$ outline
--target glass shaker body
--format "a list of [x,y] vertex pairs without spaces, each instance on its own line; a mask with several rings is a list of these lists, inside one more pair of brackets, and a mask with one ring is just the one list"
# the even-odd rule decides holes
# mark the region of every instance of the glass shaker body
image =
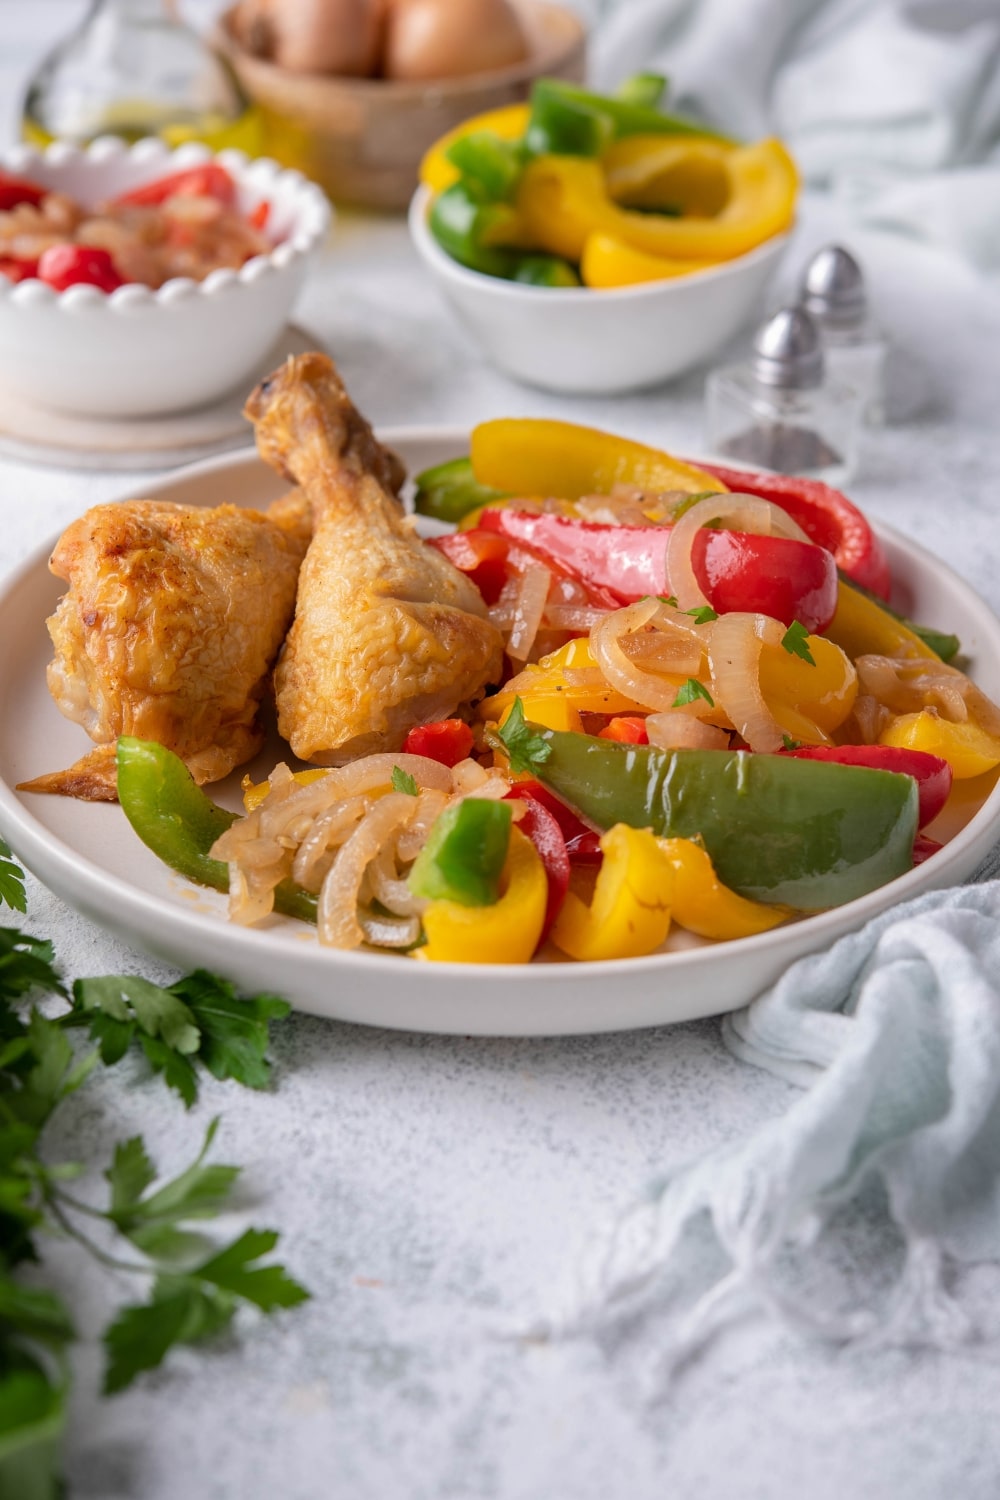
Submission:
[[861,396],[864,419],[870,426],[881,426],[885,420],[885,387],[886,343],[876,326],[869,319],[852,327],[842,327],[818,317],[827,371],[831,379],[854,388]]
[[768,468],[780,473],[798,474],[840,486],[850,477],[856,466],[862,397],[853,387],[831,380],[809,389],[784,389],[760,382],[751,363],[725,366],[709,374],[706,384],[706,437],[710,454],[752,468]]
[[82,144],[107,133],[133,141],[148,135],[159,135],[173,146],[196,138],[217,149],[232,145],[252,153],[260,148],[260,123],[227,62],[210,48],[193,29],[174,17],[163,0],[94,0],[81,24],[48,54],[29,81],[22,114],[22,136],[33,144],[45,146],[56,138]]

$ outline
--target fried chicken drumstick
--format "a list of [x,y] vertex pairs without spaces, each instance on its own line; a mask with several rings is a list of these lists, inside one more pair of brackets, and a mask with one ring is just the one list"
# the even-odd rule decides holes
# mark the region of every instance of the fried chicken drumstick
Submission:
[[503,642],[475,586],[438,552],[421,542],[395,496],[401,475],[395,458],[377,443],[367,423],[354,408],[330,359],[310,352],[293,358],[256,388],[244,410],[255,425],[258,449],[265,461],[298,485],[312,507],[314,534],[301,569],[294,622],[274,674],[280,732],[300,758],[322,765],[339,765],[364,753],[398,750],[411,726],[445,717],[499,679]]
[[51,557],[50,570],[70,585],[47,624],[56,652],[46,674],[50,691],[63,715],[80,724],[99,746],[71,768],[24,783],[22,789],[103,801],[116,800],[115,740],[125,734],[160,742],[183,758],[198,783],[219,780],[254,754],[264,739],[257,715],[274,661],[292,617],[299,566],[308,541],[309,520],[298,497],[286,497],[266,514],[225,505],[210,509],[147,500],[95,506],[65,531]]

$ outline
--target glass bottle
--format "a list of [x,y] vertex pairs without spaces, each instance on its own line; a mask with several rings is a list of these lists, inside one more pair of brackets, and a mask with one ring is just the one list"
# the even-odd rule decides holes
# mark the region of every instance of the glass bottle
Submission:
[[733,459],[744,465],[816,478],[835,485],[842,484],[854,470],[863,397],[850,386],[824,380],[824,357],[818,325],[802,307],[780,308],[756,333],[751,361],[720,368],[710,374],[706,383],[707,443],[711,453]]
[[174,146],[195,138],[217,149],[230,145],[254,153],[260,146],[260,123],[227,61],[212,50],[192,28],[177,17],[173,0],[92,0],[80,25],[52,49],[29,80],[22,113],[22,136],[32,144],[45,145],[57,138],[83,144],[102,134],[118,135],[130,141],[155,133]]
[[842,246],[830,245],[817,252],[807,265],[800,288],[800,303],[819,324],[829,377],[855,387],[864,397],[865,418],[871,425],[880,425],[885,419],[885,378],[886,342],[869,314],[863,273],[856,259]]

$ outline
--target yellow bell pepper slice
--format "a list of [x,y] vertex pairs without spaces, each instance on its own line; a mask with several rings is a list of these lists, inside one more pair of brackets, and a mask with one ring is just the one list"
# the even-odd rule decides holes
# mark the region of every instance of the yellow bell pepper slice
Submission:
[[603,163],[595,159],[543,156],[529,163],[522,175],[515,201],[520,226],[518,241],[579,262],[590,233],[605,232],[648,254],[674,259],[722,261],[735,258],[791,227],[799,179],[794,163],[780,142],[770,139],[730,151],[724,162],[730,188],[725,206],[713,218],[652,216],[620,207],[611,197]]
[[707,851],[691,840],[679,838],[662,838],[657,841],[675,873],[672,914],[677,925],[700,936],[715,940],[737,939],[769,930],[787,920],[788,913],[779,907],[764,905],[739,896],[719,881]]
[[641,284],[689,275],[697,271],[713,268],[719,263],[711,259],[699,260],[681,260],[652,255],[635,249],[620,238],[602,232],[589,234],[584,244],[580,270],[584,285],[596,289],[610,289]]
[[617,483],[626,484],[651,492],[678,490],[686,493],[723,492],[727,488],[715,477],[660,450],[589,427],[561,421],[528,418],[491,420],[474,427],[471,438],[471,455],[474,477],[484,485],[516,496],[557,496],[571,501],[588,494],[610,494]]
[[[527,692],[520,694],[524,716],[533,723],[549,729],[580,733],[584,731],[579,710],[570,702],[565,694],[556,692]],[[502,711],[499,723],[503,725],[510,712],[516,695],[508,694],[509,701]]]
[[876,654],[899,658],[938,659],[926,643],[903,623],[860,591],[840,582],[836,613],[825,634],[853,659],[866,654]]
[[808,635],[806,644],[813,658],[813,664],[779,646],[765,643],[760,654],[760,680],[761,692],[773,715],[786,727],[780,713],[794,712],[799,719],[815,726],[820,732],[818,737],[787,731],[797,738],[806,738],[821,743],[846,720],[853,708],[858,692],[857,673],[853,663],[840,647],[824,636]]
[[530,840],[516,826],[511,829],[511,840],[501,884],[501,897],[493,906],[470,907],[448,900],[432,901],[420,916],[427,942],[413,953],[417,959],[446,962],[481,963],[526,963],[530,961],[541,935],[548,899],[548,880],[540,858]]
[[643,708],[607,684],[580,683],[567,678],[566,673],[581,671],[597,672],[598,668],[587,637],[579,637],[571,640],[558,650],[541,658],[537,664],[530,665],[499,693],[483,701],[479,711],[485,721],[505,718],[517,696],[521,697],[526,718],[550,728],[560,727],[552,722],[552,717],[571,712],[577,715],[578,729],[583,728],[578,716],[583,712],[614,714],[646,712]]
[[589,907],[573,890],[568,892],[550,935],[553,943],[570,957],[582,961],[605,960],[649,955],[662,945],[670,930],[675,869],[651,831],[617,823],[603,835],[599,843],[604,856]]
[[602,159],[609,196],[622,206],[677,210],[685,216],[713,217],[725,207],[730,194],[727,160],[735,148],[733,144],[705,138],[636,135],[614,142],[603,155]]
[[1000,762],[1000,740],[971,718],[962,722],[954,722],[944,719],[931,707],[919,712],[896,716],[879,737],[879,744],[929,752],[947,761],[956,780],[970,779],[995,768]]
[[419,171],[420,182],[435,193],[442,192],[459,179],[460,174],[448,159],[447,152],[456,141],[473,132],[489,130],[507,141],[519,140],[527,130],[531,107],[529,103],[518,103],[485,112],[466,120],[435,142],[422,159]]
[[[249,813],[255,810],[267,796],[271,789],[269,780],[254,784],[247,775],[241,783],[245,813]],[[329,768],[314,768],[293,773],[293,779],[302,786],[320,779],[329,773]]]

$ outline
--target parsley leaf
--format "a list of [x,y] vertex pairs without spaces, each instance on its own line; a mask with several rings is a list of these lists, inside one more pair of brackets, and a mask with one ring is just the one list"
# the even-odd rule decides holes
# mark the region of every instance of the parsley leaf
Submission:
[[552,746],[543,736],[529,728],[525,720],[521,699],[517,696],[506,719],[497,732],[498,737],[507,752],[512,770],[530,772],[549,759],[552,753]]
[[795,739],[786,733],[783,733],[782,738],[783,748],[787,751],[795,750],[801,747],[802,742]]
[[14,861],[10,847],[0,839],[0,904],[4,904],[22,913],[26,912],[25,878],[23,869]]
[[415,778],[397,765],[392,768],[391,784],[394,791],[413,796],[418,796],[418,788]]
[[140,1046],[154,1071],[162,1073],[167,1084],[178,1092],[189,1108],[198,1094],[197,1061],[220,1080],[232,1079],[256,1090],[269,1086],[271,1066],[266,1056],[270,1023],[291,1013],[289,1004],[280,998],[266,994],[240,999],[231,983],[200,969],[165,989],[136,976],[115,976],[77,980],[73,987],[73,1014],[69,1024],[86,1024],[106,1066],[120,1061],[134,1040]]
[[717,613],[710,605],[705,605],[690,609],[684,612],[688,616],[692,617],[697,625],[702,625],[714,621],[719,618]]
[[815,665],[815,660],[809,647],[808,642],[809,633],[804,625],[797,620],[793,620],[781,639],[781,645],[787,652],[802,659],[811,665]]
[[65,990],[53,966],[54,950],[50,942],[32,937],[13,928],[0,928],[0,1000],[13,1000],[36,989],[43,989],[63,995]]
[[692,703],[697,699],[702,699],[710,706],[714,706],[714,700],[708,690],[696,678],[688,678],[678,691],[672,706],[676,708]]
[[105,1394],[114,1394],[129,1386],[138,1374],[158,1366],[172,1347],[179,1344],[194,1344],[220,1331],[230,1323],[235,1309],[232,1299],[185,1282],[175,1287],[170,1279],[165,1278],[156,1282],[150,1303],[123,1307],[105,1332],[104,1338],[108,1359],[103,1388]]

